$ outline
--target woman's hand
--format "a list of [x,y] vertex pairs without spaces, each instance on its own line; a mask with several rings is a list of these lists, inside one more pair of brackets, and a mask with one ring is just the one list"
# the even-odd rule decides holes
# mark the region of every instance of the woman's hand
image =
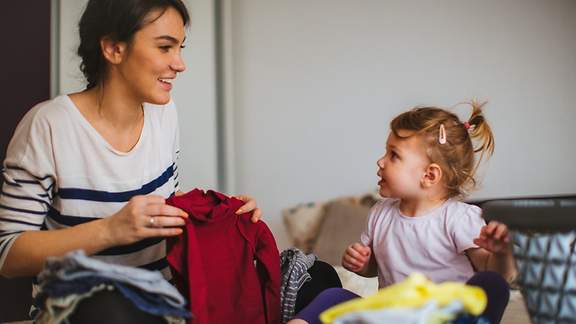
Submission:
[[506,225],[495,221],[491,221],[490,223],[482,227],[478,238],[474,239],[474,243],[480,247],[485,249],[491,252],[496,254],[507,253],[509,250],[509,241],[510,243],[509,233],[508,229]]
[[165,200],[162,196],[154,195],[147,195],[145,196],[134,196],[129,201],[120,211],[108,218],[103,219],[106,223],[109,233],[108,237],[113,246],[130,244],[146,238],[155,237],[166,237],[178,235],[182,233],[182,229],[176,227],[184,226],[185,220],[188,216],[185,212],[178,208],[165,204]]
[[371,255],[371,248],[360,243],[355,243],[347,247],[342,258],[342,266],[346,269],[352,272],[359,273],[364,272],[367,268],[370,261]]
[[256,201],[252,198],[248,196],[244,195],[239,195],[235,196],[232,196],[246,203],[245,204],[239,208],[236,212],[237,215],[245,213],[252,212],[253,210],[253,214],[250,220],[254,223],[258,222],[261,218],[262,213],[261,211],[257,206]]

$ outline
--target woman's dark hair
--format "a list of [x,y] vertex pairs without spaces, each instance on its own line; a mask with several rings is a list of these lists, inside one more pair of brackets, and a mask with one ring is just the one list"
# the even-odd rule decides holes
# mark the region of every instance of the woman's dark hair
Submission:
[[186,7],[182,0],[89,0],[79,23],[80,44],[77,51],[82,61],[80,67],[87,81],[87,89],[94,87],[104,78],[106,63],[100,49],[100,41],[102,37],[109,37],[116,41],[130,43],[135,33],[148,23],[153,21],[145,21],[146,16],[154,10],[166,10],[170,7],[176,9],[181,16],[186,27],[189,23],[190,17]]

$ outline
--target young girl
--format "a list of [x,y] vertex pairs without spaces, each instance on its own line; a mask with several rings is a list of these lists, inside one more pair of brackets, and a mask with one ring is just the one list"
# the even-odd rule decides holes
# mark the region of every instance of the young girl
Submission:
[[[506,280],[511,280],[515,274],[506,225],[495,222],[485,225],[480,208],[459,201],[476,183],[474,176],[479,163],[485,155],[492,155],[494,146],[493,135],[482,113],[482,104],[471,102],[472,114],[468,121],[461,122],[455,114],[439,108],[431,107],[415,108],[394,118],[390,124],[391,130],[386,146],[386,154],[378,160],[379,192],[384,199],[372,208],[365,231],[361,234],[361,243],[354,243],[347,248],[342,258],[342,265],[348,270],[366,277],[378,276],[380,289],[401,281],[413,272],[423,273],[435,282],[458,281],[482,287],[488,295],[488,307],[483,315],[493,323],[499,322],[508,301],[509,292]],[[350,292],[340,289],[331,289],[324,292],[299,314],[293,323],[319,323],[318,315],[327,308],[357,296]],[[480,153],[480,158],[475,163],[475,153]],[[478,148],[473,146],[473,140],[478,140]]]

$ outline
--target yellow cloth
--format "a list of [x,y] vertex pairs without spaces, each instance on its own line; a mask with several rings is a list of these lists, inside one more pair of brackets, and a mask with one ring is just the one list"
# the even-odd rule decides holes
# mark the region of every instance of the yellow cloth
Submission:
[[357,298],[335,306],[321,313],[320,316],[322,323],[328,324],[333,322],[337,318],[348,313],[365,310],[373,310],[393,307],[416,308],[424,306],[427,302],[436,301],[439,307],[446,306],[454,301],[459,301],[463,303],[464,308],[469,314],[477,316],[483,312],[487,304],[487,298],[485,293],[480,287],[468,286],[463,283],[455,282],[447,282],[439,284],[435,284],[423,275],[418,273],[414,273],[401,282],[379,290],[376,294],[362,298]]

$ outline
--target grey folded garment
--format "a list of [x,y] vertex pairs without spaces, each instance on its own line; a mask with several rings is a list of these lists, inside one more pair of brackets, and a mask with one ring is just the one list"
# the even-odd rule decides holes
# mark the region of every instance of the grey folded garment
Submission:
[[311,276],[307,271],[314,263],[317,259],[317,256],[313,254],[306,255],[300,250],[296,248],[292,248],[285,250],[280,254],[281,270],[281,317],[282,323],[285,323],[294,317],[297,293],[306,281],[311,280]]

